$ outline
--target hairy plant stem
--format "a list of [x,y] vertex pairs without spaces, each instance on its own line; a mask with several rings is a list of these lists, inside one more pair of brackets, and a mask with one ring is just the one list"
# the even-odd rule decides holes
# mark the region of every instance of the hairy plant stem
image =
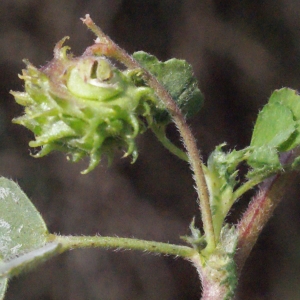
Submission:
[[207,246],[204,252],[209,253],[215,249],[216,244],[211,211],[209,202],[209,198],[206,180],[203,172],[201,156],[196,144],[196,141],[181,111],[166,89],[162,86],[154,76],[140,65],[136,60],[116,44],[106,35],[102,31],[92,20],[88,14],[83,21],[98,37],[95,44],[87,49],[85,53],[87,55],[103,55],[112,57],[123,63],[127,67],[130,69],[137,69],[141,70],[144,79],[147,83],[155,92],[159,99],[164,103],[179,131],[186,149],[191,167],[194,174],[194,178],[199,199],[201,213],[202,217],[203,227],[206,236]]
[[[289,172],[276,175],[266,180],[259,186],[259,190],[256,196],[254,196],[242,217],[237,226],[238,234],[238,243],[237,248],[238,250],[235,257],[238,271],[240,274],[245,262],[258,238],[259,235],[269,219],[272,215],[275,209],[282,199],[285,192],[293,181],[296,172]],[[300,152],[299,148],[295,150],[287,153],[281,158],[283,163],[287,164],[293,161],[295,157],[299,156]]]
[[61,244],[63,251],[80,248],[108,248],[130,250],[137,250],[149,252],[154,253],[170,255],[179,256],[188,259],[195,256],[199,255],[197,251],[190,247],[179,245],[165,243],[159,242],[142,240],[130,238],[111,237],[93,236],[70,236],[50,235],[49,241],[54,242]]
[[202,259],[200,255],[193,255],[190,259],[197,271],[202,284],[202,291],[201,300],[229,300],[230,298],[228,297],[229,293],[229,289],[230,287],[226,282],[222,282],[222,275],[222,269],[212,269],[209,264],[203,265]]

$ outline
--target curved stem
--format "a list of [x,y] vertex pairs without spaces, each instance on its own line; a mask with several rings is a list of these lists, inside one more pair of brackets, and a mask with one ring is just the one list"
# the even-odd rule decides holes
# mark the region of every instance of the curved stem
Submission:
[[198,254],[197,251],[190,247],[178,245],[159,242],[142,240],[130,238],[109,237],[95,236],[69,236],[51,235],[49,239],[54,242],[61,244],[63,251],[80,248],[109,248],[131,250],[137,250],[169,255],[173,255],[182,257],[188,259]]
[[189,161],[189,159],[186,153],[172,143],[166,136],[164,130],[161,129],[156,126],[151,126],[151,129],[155,135],[164,147],[170,151],[170,152],[178,157],[183,160],[187,162]]
[[202,167],[202,162],[199,151],[196,145],[196,141],[182,113],[168,92],[158,81],[152,74],[145,69],[130,55],[116,44],[106,35],[102,31],[92,20],[88,14],[83,21],[98,37],[96,44],[88,48],[85,54],[88,55],[104,55],[113,57],[121,62],[130,69],[138,69],[142,70],[143,77],[149,86],[153,89],[160,100],[162,101],[172,117],[179,131],[188,154],[190,165],[194,173],[194,178],[199,199],[201,213],[202,217],[203,227],[208,245],[206,249],[209,252],[215,248],[216,244],[211,211],[209,202],[209,198],[206,180],[204,174]]

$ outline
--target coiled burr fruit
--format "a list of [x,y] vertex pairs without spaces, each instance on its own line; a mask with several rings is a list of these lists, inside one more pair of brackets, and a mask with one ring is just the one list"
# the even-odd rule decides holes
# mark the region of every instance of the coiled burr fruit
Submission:
[[75,58],[68,53],[69,47],[62,45],[67,38],[63,38],[56,46],[54,50],[54,58],[45,66],[39,69],[26,61],[27,67],[20,77],[25,83],[25,92],[12,92],[17,103],[25,107],[24,115],[14,119],[14,123],[20,124],[31,130],[35,136],[35,140],[28,143],[32,147],[39,147],[39,152],[33,156],[41,157],[54,150],[59,150],[67,153],[69,159],[76,162],[87,155],[90,159],[89,166],[83,173],[91,171],[99,162],[103,154],[107,154],[110,159],[115,149],[125,149],[125,156],[132,155],[134,161],[137,157],[137,150],[135,140],[136,136],[145,131],[151,119],[151,109],[155,109],[155,105],[158,101],[151,88],[144,86],[136,86],[132,77],[132,72],[122,71],[113,66],[111,62],[102,56],[83,55]]

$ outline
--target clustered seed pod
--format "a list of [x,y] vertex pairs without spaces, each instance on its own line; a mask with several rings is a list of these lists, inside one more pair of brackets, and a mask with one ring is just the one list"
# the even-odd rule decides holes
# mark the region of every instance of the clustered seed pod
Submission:
[[145,86],[136,86],[127,71],[122,71],[114,67],[110,61],[103,57],[99,56],[84,55],[76,58],[68,54],[69,47],[62,45],[67,38],[63,38],[55,47],[53,60],[39,70],[27,61],[27,66],[20,78],[25,81],[25,92],[12,92],[17,102],[26,108],[23,116],[13,119],[14,123],[20,124],[31,130],[35,136],[35,140],[28,143],[32,147],[40,147],[39,152],[33,156],[38,157],[43,156],[54,150],[59,150],[67,153],[69,158],[75,162],[86,156],[90,157],[89,167],[82,173],[90,172],[100,161],[102,154],[106,154],[110,159],[115,149],[125,149],[125,156],[132,155],[134,161],[137,156],[137,151],[135,141],[136,136],[146,130],[149,122],[151,122],[151,111],[158,102],[153,90]]

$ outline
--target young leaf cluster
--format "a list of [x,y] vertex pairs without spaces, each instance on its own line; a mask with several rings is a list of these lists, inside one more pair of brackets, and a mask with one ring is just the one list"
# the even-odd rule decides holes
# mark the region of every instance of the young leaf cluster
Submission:
[[[293,162],[288,165],[283,165],[280,160],[280,155],[297,147],[300,143],[300,133],[299,129],[300,119],[300,97],[293,89],[283,88],[274,92],[267,103],[260,112],[254,127],[253,133],[250,146],[240,150],[236,150],[225,152],[223,149],[226,144],[218,145],[209,157],[207,165],[204,169],[210,196],[210,203],[212,211],[215,232],[217,239],[220,233],[225,219],[234,202],[245,192],[272,175],[288,170],[297,168],[298,157]],[[238,175],[239,171],[238,167],[241,162],[245,162],[250,168],[245,176],[244,182],[240,180]]]

